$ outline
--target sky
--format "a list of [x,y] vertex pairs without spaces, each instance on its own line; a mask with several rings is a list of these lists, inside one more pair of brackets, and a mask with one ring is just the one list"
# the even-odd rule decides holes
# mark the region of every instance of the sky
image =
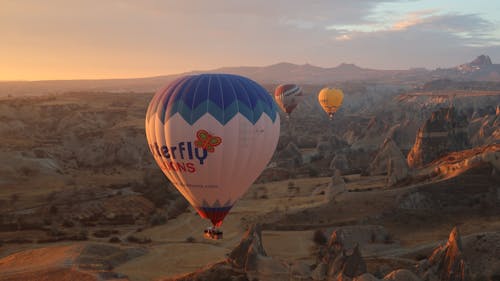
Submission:
[[355,0],[351,1],[339,0],[178,0],[105,0],[45,0],[0,0],[0,80],[34,80],[123,78],[155,76],[198,70],[208,70],[226,66],[266,66],[281,62],[333,67],[343,63],[353,63],[364,68],[393,69],[452,67],[472,60],[480,54],[489,55],[494,63],[500,63],[500,0]]

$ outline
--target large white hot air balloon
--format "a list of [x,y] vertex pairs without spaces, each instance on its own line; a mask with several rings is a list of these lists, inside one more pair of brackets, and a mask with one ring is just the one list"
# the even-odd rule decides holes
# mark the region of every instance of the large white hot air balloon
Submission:
[[203,74],[181,77],[156,93],[149,105],[146,117],[146,135],[152,153],[157,163],[168,178],[204,219],[209,219],[213,225],[212,230],[221,225],[224,217],[260,174],[271,158],[277,145],[280,128],[279,114],[272,98],[262,87],[252,80],[240,76],[224,74]]

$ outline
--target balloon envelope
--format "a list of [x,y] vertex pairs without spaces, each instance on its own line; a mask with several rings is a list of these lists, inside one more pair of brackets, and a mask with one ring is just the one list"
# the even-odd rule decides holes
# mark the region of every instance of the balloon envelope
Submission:
[[344,97],[343,91],[341,89],[331,88],[324,88],[319,92],[318,96],[318,100],[321,106],[326,113],[332,118],[335,113],[341,105]]
[[289,114],[296,108],[298,104],[301,100],[303,96],[302,89],[298,86],[294,84],[283,84],[276,87],[275,92],[275,98],[276,102],[279,106],[285,113]]
[[252,80],[240,76],[223,74],[202,74],[197,75],[181,77],[156,93],[149,105],[146,117],[146,135],[152,153],[157,163],[168,178],[197,211],[202,217],[210,219],[215,226],[219,226],[231,208],[260,174],[271,158],[276,147],[279,135],[280,123],[275,103],[265,89]]

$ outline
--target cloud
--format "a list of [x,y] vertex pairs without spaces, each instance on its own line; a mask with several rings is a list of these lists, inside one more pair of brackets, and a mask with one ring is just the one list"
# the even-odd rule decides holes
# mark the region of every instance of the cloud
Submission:
[[484,19],[480,16],[476,14],[445,14],[441,15],[432,15],[428,17],[419,25],[423,28],[432,29],[438,29],[443,31],[447,31],[457,33],[476,33],[478,32],[482,34],[490,32],[495,29],[495,24],[489,21]]
[[[168,1],[158,0],[119,0],[99,1],[95,0],[77,1],[51,0],[51,5],[35,0],[5,2],[0,10],[0,31],[4,45],[0,43],[0,60],[6,65],[15,64],[27,69],[37,66],[40,70],[50,67],[62,74],[71,71],[75,73],[84,69],[89,73],[118,73],[125,70],[134,71],[142,76],[221,67],[221,66],[268,65],[277,62],[309,63],[328,67],[343,62],[352,62],[363,66],[385,68],[401,68],[413,66],[445,66],[449,63],[459,63],[474,57],[481,51],[488,50],[493,59],[499,44],[496,34],[500,28],[495,23],[487,20],[479,14],[433,9],[409,8],[405,5],[422,1],[396,0],[361,0],[355,1],[333,0],[257,0],[253,1],[199,0]],[[391,11],[381,7],[390,2]]]
[[346,34],[342,34],[342,35],[337,36],[334,38],[338,41],[347,41],[352,39],[352,37]]
[[343,34],[334,38],[337,40],[345,38],[354,39],[369,35],[373,33],[400,32],[407,32],[410,30],[415,30],[432,33],[440,32],[444,34],[462,39],[458,44],[466,46],[482,46],[495,45],[500,43],[496,36],[495,32],[498,27],[492,22],[487,20],[476,14],[467,14],[443,13],[437,10],[422,10],[408,13],[402,17],[387,22],[383,19],[378,22],[368,24],[354,25],[335,25],[327,26],[325,30],[336,31]]
[[[330,45],[321,50],[316,51],[321,54],[330,53],[345,62],[363,62],[362,66],[373,68],[404,69],[410,67],[422,67],[431,68],[455,66],[471,60],[480,54],[488,54],[495,62],[495,57],[500,58],[500,45],[492,44],[491,40],[486,40],[475,38],[464,38],[456,34],[437,29],[433,30],[425,28],[410,27],[403,30],[387,30],[372,32],[354,32],[346,34],[334,33]],[[341,40],[347,37],[351,40]]]
[[425,10],[423,11],[418,11],[410,13],[409,13],[402,19],[396,22],[392,25],[392,29],[395,30],[403,30],[408,28],[409,27],[414,26],[420,24],[424,22],[426,18],[430,16],[436,12],[435,10]]

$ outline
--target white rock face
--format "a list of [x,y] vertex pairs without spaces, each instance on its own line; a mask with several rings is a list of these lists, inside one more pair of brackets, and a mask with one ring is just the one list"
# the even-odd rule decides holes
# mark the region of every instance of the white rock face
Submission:
[[344,180],[341,174],[340,170],[335,170],[334,175],[332,178],[331,182],[329,183],[325,193],[325,197],[328,202],[332,201],[336,196],[345,192],[346,190],[346,185]]
[[367,172],[371,175],[376,175],[387,174],[387,183],[389,187],[394,185],[408,176],[409,170],[408,165],[406,159],[399,148],[396,144],[391,138],[387,138],[384,143],[380,148],[374,159],[370,165]]
[[388,164],[390,160],[394,161],[394,164],[398,166],[403,166],[407,168],[405,156],[404,156],[399,148],[396,144],[391,138],[387,138],[382,145],[378,151],[374,159],[370,165],[368,171],[372,175],[377,175],[384,174],[388,172]]
[[349,162],[347,158],[345,153],[339,152],[333,157],[333,158],[331,162],[330,163],[330,169],[338,169],[342,171],[343,170],[348,170],[350,167]]

